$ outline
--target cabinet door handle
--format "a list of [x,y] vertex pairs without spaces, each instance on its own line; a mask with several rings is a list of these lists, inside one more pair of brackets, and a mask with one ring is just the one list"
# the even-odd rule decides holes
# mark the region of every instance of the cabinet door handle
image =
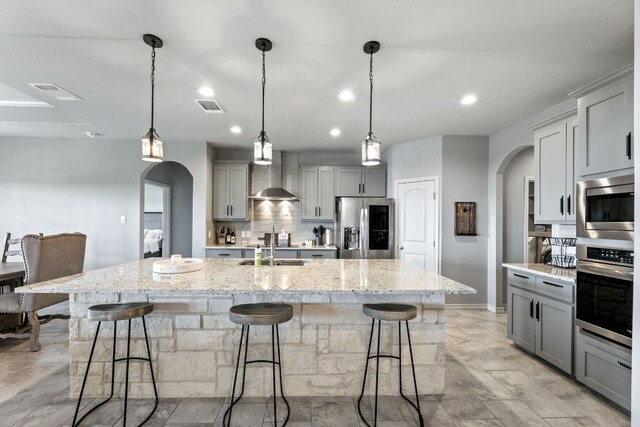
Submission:
[[533,318],[533,300],[530,300],[530,316],[532,320]]
[[542,283],[552,286],[560,288],[564,288],[563,287],[562,285],[555,284],[550,282],[544,281]]
[[219,256],[223,257],[227,257],[231,255],[228,253],[220,253]]
[[567,214],[570,215],[571,215],[571,195],[567,196]]
[[359,194],[362,194],[362,185],[363,184],[359,183],[359,191],[358,189]]
[[230,205],[230,216],[233,216],[233,205]]
[[321,208],[322,207],[318,206],[318,215],[316,216],[320,217],[321,215]]
[[362,183],[362,194],[365,194],[365,183]]
[[312,257],[324,257],[324,255],[322,254],[312,254]]
[[631,159],[631,132],[628,132],[626,136],[626,155],[628,159]]
[[229,205],[226,205],[226,216],[229,216]]
[[540,301],[536,302],[536,320],[539,321],[539,302]]
[[561,196],[560,201],[560,211],[563,216],[564,214],[564,196]]
[[529,277],[515,273],[512,274],[515,276],[520,278],[527,279],[528,281]]
[[622,362],[618,361],[618,364],[625,368],[630,369],[628,370],[632,370],[632,367],[629,365]]

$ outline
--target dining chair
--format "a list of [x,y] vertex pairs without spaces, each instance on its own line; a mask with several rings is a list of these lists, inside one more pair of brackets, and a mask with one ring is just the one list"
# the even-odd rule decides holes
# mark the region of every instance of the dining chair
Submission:
[[[28,285],[80,273],[83,271],[86,242],[86,235],[79,233],[64,233],[55,235],[45,236],[32,234],[24,236],[21,240],[21,250],[23,258],[25,274],[24,283]],[[37,312],[44,308],[68,300],[68,294],[20,294],[16,292],[0,295],[0,313],[21,313],[27,316],[27,321],[13,331],[0,334],[0,338],[29,338],[29,351],[40,351],[39,335],[40,326],[56,318],[69,319],[68,315],[53,314],[40,317]]]

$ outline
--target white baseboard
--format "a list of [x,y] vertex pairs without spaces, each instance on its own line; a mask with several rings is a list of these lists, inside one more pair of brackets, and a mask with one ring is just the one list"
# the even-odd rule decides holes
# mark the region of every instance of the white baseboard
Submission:
[[505,313],[506,312],[506,308],[505,306],[501,306],[497,307],[491,305],[487,305],[487,310],[497,314]]
[[485,304],[445,304],[445,309],[462,310],[487,310],[488,306]]

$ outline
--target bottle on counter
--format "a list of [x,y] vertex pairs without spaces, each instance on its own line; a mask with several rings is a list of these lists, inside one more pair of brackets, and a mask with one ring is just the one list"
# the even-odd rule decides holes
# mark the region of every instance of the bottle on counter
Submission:
[[259,266],[257,265],[261,265],[262,257],[262,250],[259,245],[255,248],[254,257],[254,265]]
[[235,229],[232,229],[230,239],[230,243],[235,245],[236,241]]
[[231,233],[230,229],[227,229],[227,231],[225,241],[226,244],[231,244]]

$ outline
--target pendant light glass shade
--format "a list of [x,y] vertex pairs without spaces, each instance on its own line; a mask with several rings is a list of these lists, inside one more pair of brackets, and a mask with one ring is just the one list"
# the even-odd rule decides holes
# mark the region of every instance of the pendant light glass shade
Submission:
[[151,124],[148,132],[141,138],[142,146],[142,160],[152,162],[163,162],[163,141],[159,136],[155,130],[154,125],[155,87],[155,66],[156,48],[161,48],[163,45],[163,41],[157,36],[150,34],[145,34],[143,37],[144,42],[152,48],[151,57],[151,72],[150,76],[151,88]]
[[373,133],[369,133],[368,137],[367,137],[362,144],[362,166],[373,166],[381,164],[381,141],[377,139]]
[[254,142],[254,163],[261,165],[268,165],[272,164],[272,144],[265,131],[261,131],[259,135]]
[[146,161],[153,162],[163,162],[163,141],[156,132],[155,129],[150,129],[148,133],[142,138],[142,159]]
[[262,101],[261,130],[254,142],[254,163],[260,165],[272,165],[272,144],[265,131],[265,94],[266,80],[265,53],[273,48],[270,40],[263,38],[258,38],[255,42],[256,48],[261,51],[262,55]]
[[368,135],[362,143],[362,166],[373,166],[381,164],[381,141],[372,133],[372,115],[373,81],[373,54],[379,51],[380,47],[380,43],[376,41],[368,41],[363,47],[363,51],[370,56],[369,80],[370,86],[369,120],[369,130]]

